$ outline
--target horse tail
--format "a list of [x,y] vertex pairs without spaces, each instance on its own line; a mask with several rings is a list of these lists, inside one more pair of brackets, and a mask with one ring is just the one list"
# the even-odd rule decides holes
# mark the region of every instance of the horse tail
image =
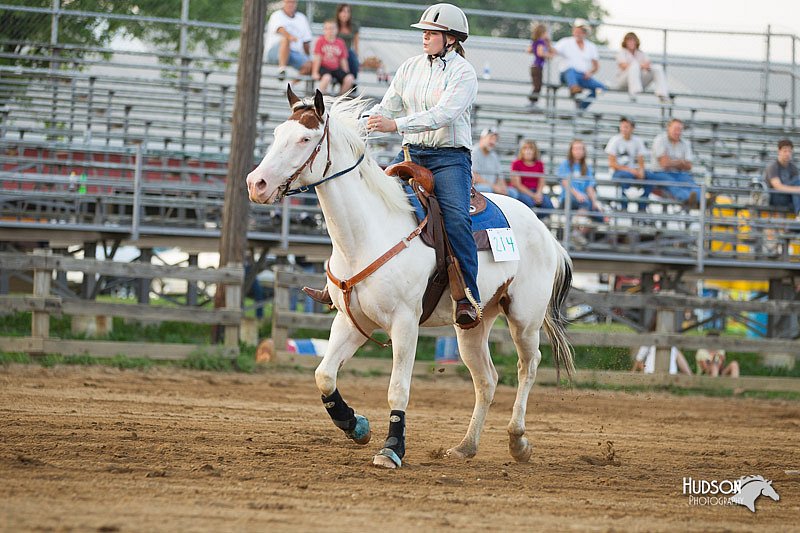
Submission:
[[556,366],[558,383],[560,383],[560,370],[563,365],[570,380],[575,369],[574,364],[574,353],[566,334],[567,319],[561,311],[564,305],[572,283],[572,261],[566,251],[560,244],[556,243],[559,256],[559,263],[554,277],[553,290],[545,316],[543,327],[550,341],[555,365]]

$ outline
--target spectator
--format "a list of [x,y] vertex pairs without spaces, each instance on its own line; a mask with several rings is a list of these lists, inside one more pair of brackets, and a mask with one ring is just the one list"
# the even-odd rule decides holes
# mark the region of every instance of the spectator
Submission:
[[472,147],[472,168],[473,186],[480,192],[502,194],[518,198],[517,191],[508,187],[502,175],[502,166],[498,155],[495,150],[499,135],[493,127],[482,130],[478,143]]
[[337,28],[335,20],[329,20],[324,22],[323,35],[315,42],[312,69],[312,78],[319,81],[319,90],[325,94],[330,83],[334,80],[340,84],[340,94],[345,94],[351,89],[354,83],[353,75],[349,72],[348,59],[348,53],[344,41],[337,37]]
[[[645,345],[640,347],[634,359],[632,371],[636,372],[640,371],[646,374],[652,374],[655,370],[656,345],[648,346]],[[669,374],[674,375],[680,373],[687,375],[693,375],[692,371],[683,353],[677,347],[672,346],[670,352],[670,357]]]
[[544,194],[545,180],[543,176],[544,172],[544,165],[540,158],[540,152],[534,140],[524,140],[521,144],[517,159],[512,162],[510,179],[512,188],[518,193],[517,199],[532,208],[541,208],[547,211],[539,215],[540,220],[548,218],[553,207],[550,197]]
[[[586,20],[577,17],[573,24],[573,36],[560,39],[554,46],[555,51],[561,56],[559,69],[561,82],[569,87],[571,96],[576,99],[576,106],[580,109],[586,109],[596,97],[597,89],[606,90],[606,86],[592,77],[599,69],[599,55],[596,45],[586,39],[590,26]],[[589,90],[590,97],[582,100],[576,97],[584,88]]]
[[[698,374],[704,373],[710,376],[715,377],[722,375],[738,378],[740,374],[739,366],[737,361],[732,361],[726,365],[726,355],[725,350],[717,349],[706,349],[702,348],[697,351],[695,356],[698,368]],[[706,335],[711,338],[719,338],[719,332],[715,331],[711,331]]]
[[768,165],[765,172],[765,181],[770,192],[769,197],[769,206],[791,207],[795,213],[800,214],[800,172],[792,160],[793,152],[793,143],[786,138],[778,142],[778,154],[777,159]]
[[[643,141],[633,134],[635,126],[634,122],[626,117],[621,117],[619,123],[619,134],[612,136],[604,150],[608,155],[609,168],[613,171],[612,180],[645,180],[646,176],[645,165],[645,157],[646,149]],[[627,211],[628,203],[625,193],[634,184],[627,182],[621,184],[623,198],[622,203],[623,210]],[[652,189],[651,185],[644,185],[641,198],[644,199],[648,197]],[[646,202],[640,201],[637,206],[637,211],[646,211]]]
[[657,135],[654,139],[652,147],[652,159],[651,164],[654,170],[645,177],[649,179],[671,183],[657,186],[663,189],[674,198],[682,203],[685,208],[698,208],[700,189],[695,183],[691,174],[693,155],[690,142],[682,138],[683,122],[679,119],[673,118],[668,123],[666,132]]
[[308,75],[311,71],[310,44],[313,37],[308,20],[302,13],[297,13],[297,0],[283,0],[282,8],[271,15],[267,27],[267,39],[265,47],[267,51],[267,63],[278,65],[278,80],[284,80],[287,65],[296,68],[301,75]]
[[647,54],[640,50],[640,41],[636,33],[630,32],[624,36],[621,49],[616,56],[616,61],[618,68],[613,88],[618,90],[627,89],[632,101],[635,101],[637,95],[652,82],[654,82],[654,92],[661,102],[669,102],[669,91],[664,71],[661,65],[652,64]]
[[583,141],[575,138],[570,144],[566,160],[561,163],[557,171],[557,176],[562,179],[562,192],[560,198],[561,206],[564,207],[566,197],[565,192],[569,190],[571,194],[573,211],[579,210],[595,214],[591,217],[598,221],[602,221],[601,208],[596,196],[596,183],[592,167],[586,163],[586,150]]
[[528,53],[533,54],[533,63],[530,70],[532,82],[532,91],[529,96],[531,103],[535,105],[537,104],[541,90],[543,79],[543,69],[545,61],[555,55],[552,47],[547,28],[544,24],[539,23],[532,27],[531,42],[528,48]]
[[359,68],[359,61],[358,57],[359,47],[359,25],[352,20],[352,12],[350,4],[340,4],[337,8],[335,17],[337,25],[339,38],[343,40],[348,51],[348,59],[349,71],[353,76],[354,80],[358,78]]

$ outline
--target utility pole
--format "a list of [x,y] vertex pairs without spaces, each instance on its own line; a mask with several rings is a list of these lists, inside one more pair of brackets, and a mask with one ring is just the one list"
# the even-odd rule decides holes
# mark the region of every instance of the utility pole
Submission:
[[267,0],[244,0],[243,5],[237,83],[233,112],[230,154],[228,163],[220,245],[220,266],[244,263],[247,240],[246,235],[249,210],[249,202],[245,181],[246,174],[252,169],[256,130],[261,70],[264,47],[264,30],[267,7]]
[[[237,82],[233,111],[231,142],[226,178],[225,199],[219,251],[220,255],[220,267],[231,266],[240,266],[244,264],[247,241],[247,224],[249,216],[249,201],[245,181],[246,174],[252,169],[258,109],[261,69],[264,47],[264,30],[267,7],[267,0],[244,0],[243,4]],[[215,297],[215,308],[221,308],[227,305],[222,285],[218,285]],[[220,336],[220,331],[217,327],[213,335],[217,341]]]

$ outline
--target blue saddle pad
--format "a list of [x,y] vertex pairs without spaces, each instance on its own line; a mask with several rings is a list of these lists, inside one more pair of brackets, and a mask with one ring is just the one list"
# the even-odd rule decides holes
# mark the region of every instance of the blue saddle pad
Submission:
[[[485,210],[479,213],[471,215],[472,229],[473,233],[495,228],[508,228],[510,226],[504,214],[498,206],[486,196],[487,206]],[[410,204],[413,208],[418,224],[425,216],[425,212],[419,200],[409,185],[405,182],[403,186]]]
[[[482,251],[491,250],[491,245],[486,230],[496,228],[509,228],[510,226],[504,214],[496,204],[488,198],[485,197],[487,206],[486,209],[479,213],[471,215],[472,231],[473,235],[478,251]],[[409,201],[414,210],[418,223],[422,221],[425,216],[425,212],[419,200],[409,185],[405,182],[403,186]]]

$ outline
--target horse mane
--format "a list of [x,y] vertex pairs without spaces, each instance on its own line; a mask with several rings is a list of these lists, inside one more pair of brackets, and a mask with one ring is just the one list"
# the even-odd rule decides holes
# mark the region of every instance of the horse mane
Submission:
[[369,148],[359,131],[358,120],[362,113],[368,106],[370,102],[361,96],[352,99],[344,96],[340,96],[326,103],[326,108],[332,119],[329,123],[329,134],[338,141],[344,142],[352,152],[355,160],[362,153],[366,154],[360,166],[361,175],[370,190],[379,196],[391,211],[411,212],[412,209],[398,179],[394,177],[387,176],[370,154]]
[[740,482],[742,487],[743,487],[747,484],[754,481],[769,482],[761,475],[755,475],[751,476],[748,476],[740,478]]

